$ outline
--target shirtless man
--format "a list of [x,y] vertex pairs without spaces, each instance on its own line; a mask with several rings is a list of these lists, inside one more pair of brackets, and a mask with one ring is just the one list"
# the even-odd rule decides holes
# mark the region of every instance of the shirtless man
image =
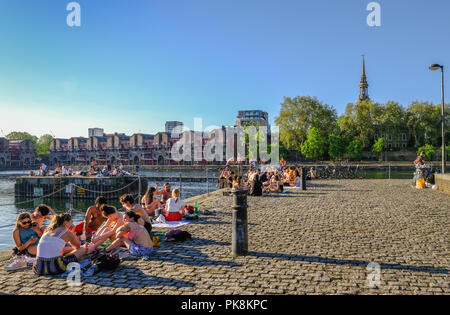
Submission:
[[32,222],[37,223],[40,229],[43,230],[43,222],[46,220],[51,220],[52,216],[56,215],[55,211],[49,206],[45,204],[41,204],[35,208],[33,212],[30,216]]
[[105,197],[97,197],[96,202],[95,200],[95,205],[88,208],[85,216],[85,220],[76,226],[75,227],[74,232],[78,235],[85,235],[88,241],[92,236],[100,227],[106,220],[102,213],[101,209],[103,205],[107,204],[107,201]]
[[164,206],[166,202],[166,201],[172,197],[171,187],[169,183],[165,183],[164,185],[164,189],[162,190],[158,190],[158,182],[156,182],[156,190],[154,194],[155,195],[161,195],[161,202]]

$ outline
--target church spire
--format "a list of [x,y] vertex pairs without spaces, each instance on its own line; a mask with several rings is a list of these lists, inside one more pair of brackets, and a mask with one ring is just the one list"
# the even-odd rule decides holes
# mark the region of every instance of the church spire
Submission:
[[368,86],[367,79],[365,71],[365,59],[363,54],[363,59],[362,72],[361,81],[359,86],[360,90],[359,101],[361,101],[369,99],[368,90]]

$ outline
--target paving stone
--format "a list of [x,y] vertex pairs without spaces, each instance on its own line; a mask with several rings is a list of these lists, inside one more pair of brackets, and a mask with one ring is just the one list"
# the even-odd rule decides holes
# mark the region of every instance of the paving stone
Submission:
[[[182,228],[193,235],[193,240],[182,243],[163,243],[155,251],[150,261],[139,259],[124,261],[114,273],[99,272],[96,276],[82,279],[81,287],[69,288],[64,278],[43,278],[35,276],[30,269],[9,274],[0,267],[0,290],[5,293],[28,294],[153,294],[327,294],[450,294],[447,268],[450,264],[448,228],[450,196],[431,190],[418,191],[410,187],[409,180],[322,180],[310,182],[306,192],[294,190],[282,195],[265,197],[248,197],[249,244],[250,254],[244,257],[232,258],[231,253],[231,197],[220,197],[208,201],[204,207],[219,210],[215,215],[205,217]],[[375,270],[367,268],[372,261],[380,264],[380,281],[374,289],[366,284],[367,277]],[[294,222],[287,222],[285,218],[293,218]]]

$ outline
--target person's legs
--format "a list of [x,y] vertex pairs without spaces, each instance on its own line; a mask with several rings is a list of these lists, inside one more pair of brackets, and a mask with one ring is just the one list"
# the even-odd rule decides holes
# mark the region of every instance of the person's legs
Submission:
[[123,237],[118,239],[117,239],[109,246],[104,250],[107,252],[109,252],[119,247],[124,245],[125,244],[124,240],[127,239]]
[[82,258],[89,253],[90,249],[88,248],[87,243],[81,247],[77,250],[71,253],[72,254],[80,261],[81,259]]
[[[89,252],[87,253],[89,253],[93,252],[96,248],[103,244],[107,239],[108,241],[109,236],[108,235],[104,235],[106,236],[99,237],[94,240],[96,241],[91,242],[88,246]],[[88,244],[87,242],[86,244]]]
[[105,235],[107,240],[108,237],[109,239],[109,234],[107,234],[111,232],[111,229],[108,227],[104,227],[97,231],[92,237],[92,241],[93,243],[97,243],[100,240],[105,239]]

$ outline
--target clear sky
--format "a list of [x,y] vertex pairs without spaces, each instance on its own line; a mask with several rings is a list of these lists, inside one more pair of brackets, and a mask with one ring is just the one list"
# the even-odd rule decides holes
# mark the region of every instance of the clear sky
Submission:
[[[78,0],[81,7],[81,27],[70,27],[66,24],[68,0],[1,0],[0,5],[0,137],[12,131],[26,131],[38,136],[49,132],[58,137],[87,136],[88,127],[103,127],[106,132],[151,133],[163,130],[165,120],[181,120],[192,129],[194,116],[203,118],[204,125],[234,125],[238,110],[257,109],[268,111],[272,125],[284,96],[311,95],[336,108],[340,115],[348,102],[356,102],[361,72],[361,55],[365,53],[370,98],[379,102],[394,100],[406,106],[415,99],[440,103],[440,75],[427,69],[431,63],[441,63],[450,68],[450,0],[381,0],[381,27],[369,27],[366,21],[369,12],[365,9],[370,0],[158,0]],[[450,80],[445,91],[450,98]]]

